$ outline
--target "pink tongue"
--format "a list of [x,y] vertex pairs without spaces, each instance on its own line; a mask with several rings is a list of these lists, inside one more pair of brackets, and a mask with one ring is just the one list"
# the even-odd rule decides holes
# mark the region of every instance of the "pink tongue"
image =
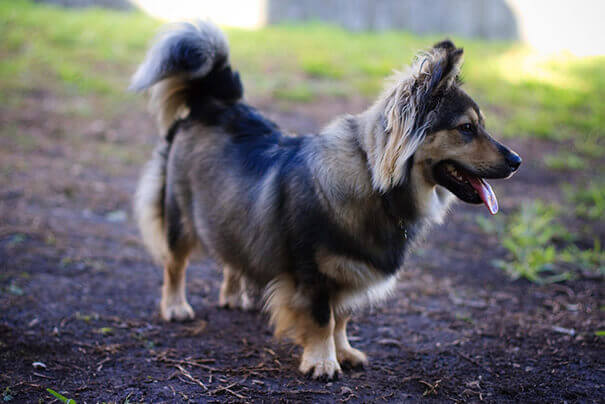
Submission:
[[498,211],[498,204],[496,196],[491,187],[487,182],[480,178],[470,176],[466,178],[477,192],[492,215],[495,215]]

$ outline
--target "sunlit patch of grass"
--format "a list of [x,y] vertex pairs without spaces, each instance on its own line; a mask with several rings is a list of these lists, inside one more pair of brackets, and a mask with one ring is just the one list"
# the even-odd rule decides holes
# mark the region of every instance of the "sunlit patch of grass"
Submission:
[[565,74],[569,67],[575,63],[576,58],[569,54],[563,53],[555,56],[542,54],[534,52],[527,48],[513,48],[499,57],[495,66],[499,71],[500,76],[509,83],[517,85],[523,84],[531,86],[540,84],[572,91],[585,91],[589,89],[589,83],[586,77]]
[[0,3],[0,34],[4,38],[0,48],[0,99],[8,98],[21,90],[34,87],[79,94],[110,95],[124,97],[129,77],[138,61],[144,54],[146,46],[160,23],[139,13],[126,13],[99,9],[71,10],[19,0]]
[[[113,104],[132,101],[134,97],[126,92],[128,80],[160,25],[159,21],[138,12],[127,13],[100,9],[64,9],[23,0],[0,2],[0,34],[3,40],[0,46],[0,101],[13,99],[28,88],[37,87],[73,94],[97,96],[111,100]],[[575,142],[578,150],[605,137],[605,57],[580,58],[566,54],[542,56],[522,44],[464,39],[453,37],[456,43],[465,48],[465,63],[463,75],[468,90],[486,111],[489,127],[495,135],[538,137],[553,139],[575,139],[581,134],[585,139]],[[227,29],[234,67],[240,71],[248,87],[247,94],[260,97],[273,96],[292,102],[307,102],[317,98],[357,94],[372,98],[382,89],[385,77],[409,64],[418,50],[429,47],[443,37],[438,35],[421,37],[404,32],[352,32],[316,22],[302,25],[271,26],[257,30]],[[322,85],[302,86],[285,84],[302,78],[322,81]]]

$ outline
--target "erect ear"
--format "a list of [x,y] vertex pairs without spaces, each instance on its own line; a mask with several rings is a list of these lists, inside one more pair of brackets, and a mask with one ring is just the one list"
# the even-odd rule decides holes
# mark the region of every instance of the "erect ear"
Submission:
[[406,176],[405,165],[423,141],[426,130],[430,125],[441,94],[455,83],[462,61],[463,49],[457,47],[448,39],[437,44],[432,48],[418,55],[415,61],[407,72],[399,74],[395,78],[396,83],[383,94],[385,126],[384,130],[385,142],[380,154],[377,157],[373,180],[375,186],[383,192],[402,182]]
[[433,63],[429,63],[429,72],[431,79],[427,89],[429,93],[433,93],[437,90],[443,87],[448,87],[452,85],[458,76],[463,59],[463,48],[457,48],[451,40],[447,39],[434,45],[432,50],[428,52],[428,55],[432,55]]
[[419,55],[415,63],[412,67],[413,86],[418,89],[414,95],[417,108],[417,123],[418,127],[428,127],[433,114],[437,107],[440,100],[445,92],[456,83],[463,60],[463,48],[457,48],[451,40],[447,39],[436,44],[426,53]]

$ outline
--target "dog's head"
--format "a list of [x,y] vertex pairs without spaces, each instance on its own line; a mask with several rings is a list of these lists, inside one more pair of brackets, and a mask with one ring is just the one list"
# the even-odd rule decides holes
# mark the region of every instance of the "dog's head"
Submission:
[[403,182],[413,169],[418,169],[426,184],[443,186],[463,201],[470,203],[485,203],[492,214],[498,210],[495,196],[485,179],[510,177],[518,168],[522,160],[517,154],[491,137],[485,127],[483,116],[478,106],[461,88],[458,76],[462,62],[463,50],[447,40],[437,44],[428,51],[419,55],[408,71],[397,76],[394,85],[385,92],[376,105],[381,114],[376,126],[372,160],[373,183],[383,193]]

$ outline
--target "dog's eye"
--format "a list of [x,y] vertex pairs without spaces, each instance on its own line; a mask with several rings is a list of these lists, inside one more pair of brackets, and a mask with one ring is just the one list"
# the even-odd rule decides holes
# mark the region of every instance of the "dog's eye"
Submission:
[[467,123],[460,125],[458,128],[458,130],[464,134],[469,134],[469,135],[474,133],[474,127],[473,125],[469,123]]

